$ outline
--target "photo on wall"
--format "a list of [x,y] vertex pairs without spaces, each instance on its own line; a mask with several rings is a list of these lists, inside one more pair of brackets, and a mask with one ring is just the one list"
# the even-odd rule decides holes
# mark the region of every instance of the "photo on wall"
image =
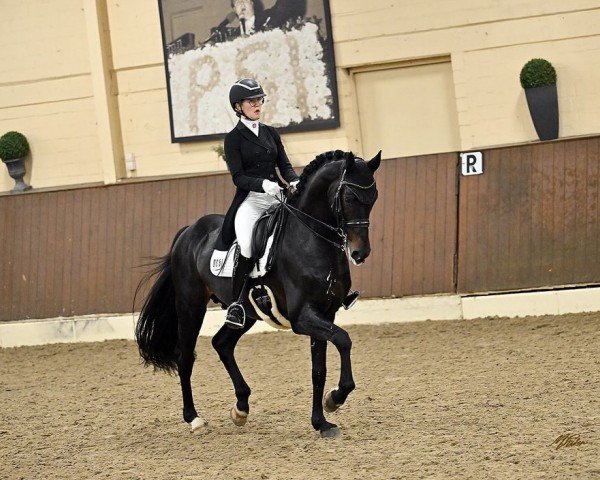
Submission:
[[282,132],[290,132],[334,128],[339,127],[339,112],[329,6],[328,0],[159,0],[172,142],[181,142],[205,139],[220,138],[234,127],[238,120],[228,101],[229,88],[240,78],[253,78],[263,85],[267,98],[261,121],[276,127]]

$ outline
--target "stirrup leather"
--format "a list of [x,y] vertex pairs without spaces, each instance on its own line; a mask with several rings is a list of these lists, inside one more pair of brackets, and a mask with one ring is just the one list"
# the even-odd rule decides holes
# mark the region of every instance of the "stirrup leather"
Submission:
[[235,302],[228,307],[226,316],[225,323],[228,327],[233,328],[240,329],[244,327],[245,323],[245,311],[243,306],[239,303]]

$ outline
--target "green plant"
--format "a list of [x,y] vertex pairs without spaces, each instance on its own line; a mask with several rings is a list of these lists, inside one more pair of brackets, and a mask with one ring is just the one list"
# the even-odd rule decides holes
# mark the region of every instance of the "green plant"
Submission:
[[3,162],[25,157],[29,152],[29,145],[25,135],[15,131],[9,131],[0,138],[0,158]]
[[531,88],[556,84],[557,75],[555,70],[551,63],[544,59],[536,58],[527,62],[523,67],[520,73],[520,82],[523,88]]
[[226,160],[225,156],[224,149],[223,145],[219,145],[212,147],[212,150],[217,153],[218,157],[225,161]]

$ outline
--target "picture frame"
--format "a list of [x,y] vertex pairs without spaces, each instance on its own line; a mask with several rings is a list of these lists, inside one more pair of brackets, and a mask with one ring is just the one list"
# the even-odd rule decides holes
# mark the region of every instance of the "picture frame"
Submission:
[[242,78],[253,78],[261,84],[267,95],[261,122],[277,127],[283,133],[338,128],[340,124],[336,72],[329,4],[329,0],[158,0],[160,17],[172,143],[220,139],[237,124],[238,119],[228,101],[229,87]]

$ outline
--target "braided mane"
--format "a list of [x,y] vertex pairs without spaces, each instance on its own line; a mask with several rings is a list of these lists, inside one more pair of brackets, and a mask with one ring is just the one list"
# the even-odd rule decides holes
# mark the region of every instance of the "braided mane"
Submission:
[[298,197],[303,192],[310,177],[324,165],[338,160],[354,158],[354,154],[351,152],[344,152],[340,150],[333,151],[330,151],[317,155],[303,170],[299,178],[300,181],[297,187],[298,193]]

